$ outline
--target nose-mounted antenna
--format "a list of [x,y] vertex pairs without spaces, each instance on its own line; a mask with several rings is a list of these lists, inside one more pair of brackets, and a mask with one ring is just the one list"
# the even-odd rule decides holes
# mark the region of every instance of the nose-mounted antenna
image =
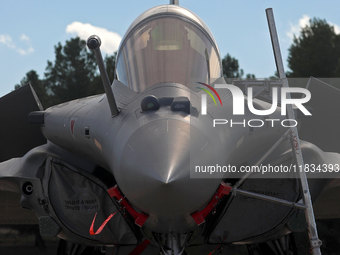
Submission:
[[94,52],[96,59],[100,72],[105,92],[107,96],[108,101],[112,116],[116,116],[119,112],[116,103],[113,92],[112,91],[111,84],[107,73],[105,67],[104,63],[100,49],[101,42],[100,38],[96,35],[93,35],[88,38],[87,43],[88,48],[94,51]]
[[170,5],[179,5],[179,0],[170,0]]

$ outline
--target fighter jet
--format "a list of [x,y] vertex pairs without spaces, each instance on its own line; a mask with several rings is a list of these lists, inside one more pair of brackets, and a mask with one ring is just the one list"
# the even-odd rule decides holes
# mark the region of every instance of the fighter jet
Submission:
[[[86,43],[95,53],[106,93],[64,103],[44,110],[31,86],[27,85],[1,98],[0,102],[1,134],[0,190],[20,193],[20,206],[35,213],[42,236],[57,236],[61,239],[57,254],[207,254],[215,251],[224,252],[223,248],[232,245],[247,245],[249,254],[293,254],[298,252],[296,234],[309,232],[310,242],[304,246],[318,254],[321,243],[316,233],[315,216],[326,219],[339,217],[339,134],[329,126],[338,126],[339,122],[328,110],[339,106],[340,91],[315,78],[310,78],[307,88],[289,88],[280,61],[276,62],[281,79],[270,81],[236,81],[228,85],[222,75],[221,57],[215,40],[207,25],[196,14],[172,1],[170,5],[162,5],[149,9],[136,18],[126,32],[118,51],[115,78],[112,84],[107,76],[100,51],[101,39],[93,34]],[[275,56],[278,60],[278,46],[272,33]],[[289,92],[298,92],[299,98],[290,98]],[[16,217],[29,217],[21,211]],[[299,140],[297,128],[305,141]],[[274,22],[268,17],[269,26]]]

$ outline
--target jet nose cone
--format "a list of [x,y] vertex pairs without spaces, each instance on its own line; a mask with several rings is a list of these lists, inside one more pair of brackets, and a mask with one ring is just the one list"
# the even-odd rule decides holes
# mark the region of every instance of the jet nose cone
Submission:
[[191,125],[183,121],[171,119],[164,119],[151,122],[137,130],[130,138],[125,146],[121,160],[120,171],[123,183],[121,186],[122,190],[132,204],[141,210],[147,213],[154,218],[152,224],[159,226],[161,221],[167,222],[175,220],[184,216],[190,219],[190,214],[199,209],[208,201],[214,193],[220,180],[212,179],[196,179],[190,178],[190,160],[193,155],[203,161],[210,158],[212,152],[211,147],[207,140],[198,129],[189,126]]

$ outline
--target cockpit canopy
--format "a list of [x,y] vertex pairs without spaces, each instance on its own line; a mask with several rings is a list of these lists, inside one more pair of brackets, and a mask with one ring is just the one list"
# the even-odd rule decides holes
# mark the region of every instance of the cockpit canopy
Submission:
[[221,63],[217,47],[209,29],[195,14],[181,7],[172,5],[166,5],[153,8],[147,11],[137,18],[126,33],[119,50],[116,71],[117,79],[135,91],[140,92],[155,84],[165,82],[174,82],[189,86],[192,79],[203,82],[207,82],[209,78],[217,78],[221,76]]

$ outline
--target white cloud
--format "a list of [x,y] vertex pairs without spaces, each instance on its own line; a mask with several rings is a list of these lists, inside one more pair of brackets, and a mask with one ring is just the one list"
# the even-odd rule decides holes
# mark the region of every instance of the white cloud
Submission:
[[[300,30],[308,25],[309,25],[309,23],[310,17],[307,15],[303,15],[302,18],[300,18],[298,23],[294,25],[291,22],[290,27],[290,31],[288,31],[287,30],[286,35],[292,39],[293,39],[295,34],[295,36],[299,36],[300,32]],[[328,24],[334,27],[334,30],[336,34],[340,34],[340,26],[331,22],[327,22],[330,23]]]
[[12,39],[9,35],[3,34],[1,35],[0,36],[0,43],[1,43],[12,49],[16,47],[15,46]]
[[20,40],[25,41],[30,41],[30,38],[25,35],[26,34],[22,34],[20,38]]
[[336,34],[340,34],[340,26],[338,26],[338,25],[331,22],[328,22],[330,25],[334,27],[334,30]]
[[1,43],[8,47],[8,48],[16,50],[19,54],[24,55],[26,55],[34,52],[34,48],[31,46],[29,37],[23,34],[20,38],[21,41],[25,41],[27,46],[27,49],[24,49],[20,47],[17,47],[12,38],[12,37],[6,34],[0,34],[0,43]]
[[292,39],[294,38],[294,35],[297,36],[299,35],[301,29],[309,24],[310,17],[309,16],[304,14],[302,18],[300,18],[298,24],[293,25],[291,22],[290,27],[290,31],[286,32],[286,35]]
[[21,54],[22,55],[26,55],[34,52],[34,51],[33,47],[29,47],[29,48],[25,50],[21,48],[17,48],[17,52]]
[[114,32],[108,31],[107,29],[99,27],[94,26],[88,23],[85,24],[80,22],[75,21],[67,26],[66,29],[66,33],[75,34],[85,41],[87,40],[89,36],[94,35],[94,34],[99,36],[101,40],[101,50],[108,54],[112,54],[113,52],[117,51],[118,48],[121,40],[122,39],[120,35]]

